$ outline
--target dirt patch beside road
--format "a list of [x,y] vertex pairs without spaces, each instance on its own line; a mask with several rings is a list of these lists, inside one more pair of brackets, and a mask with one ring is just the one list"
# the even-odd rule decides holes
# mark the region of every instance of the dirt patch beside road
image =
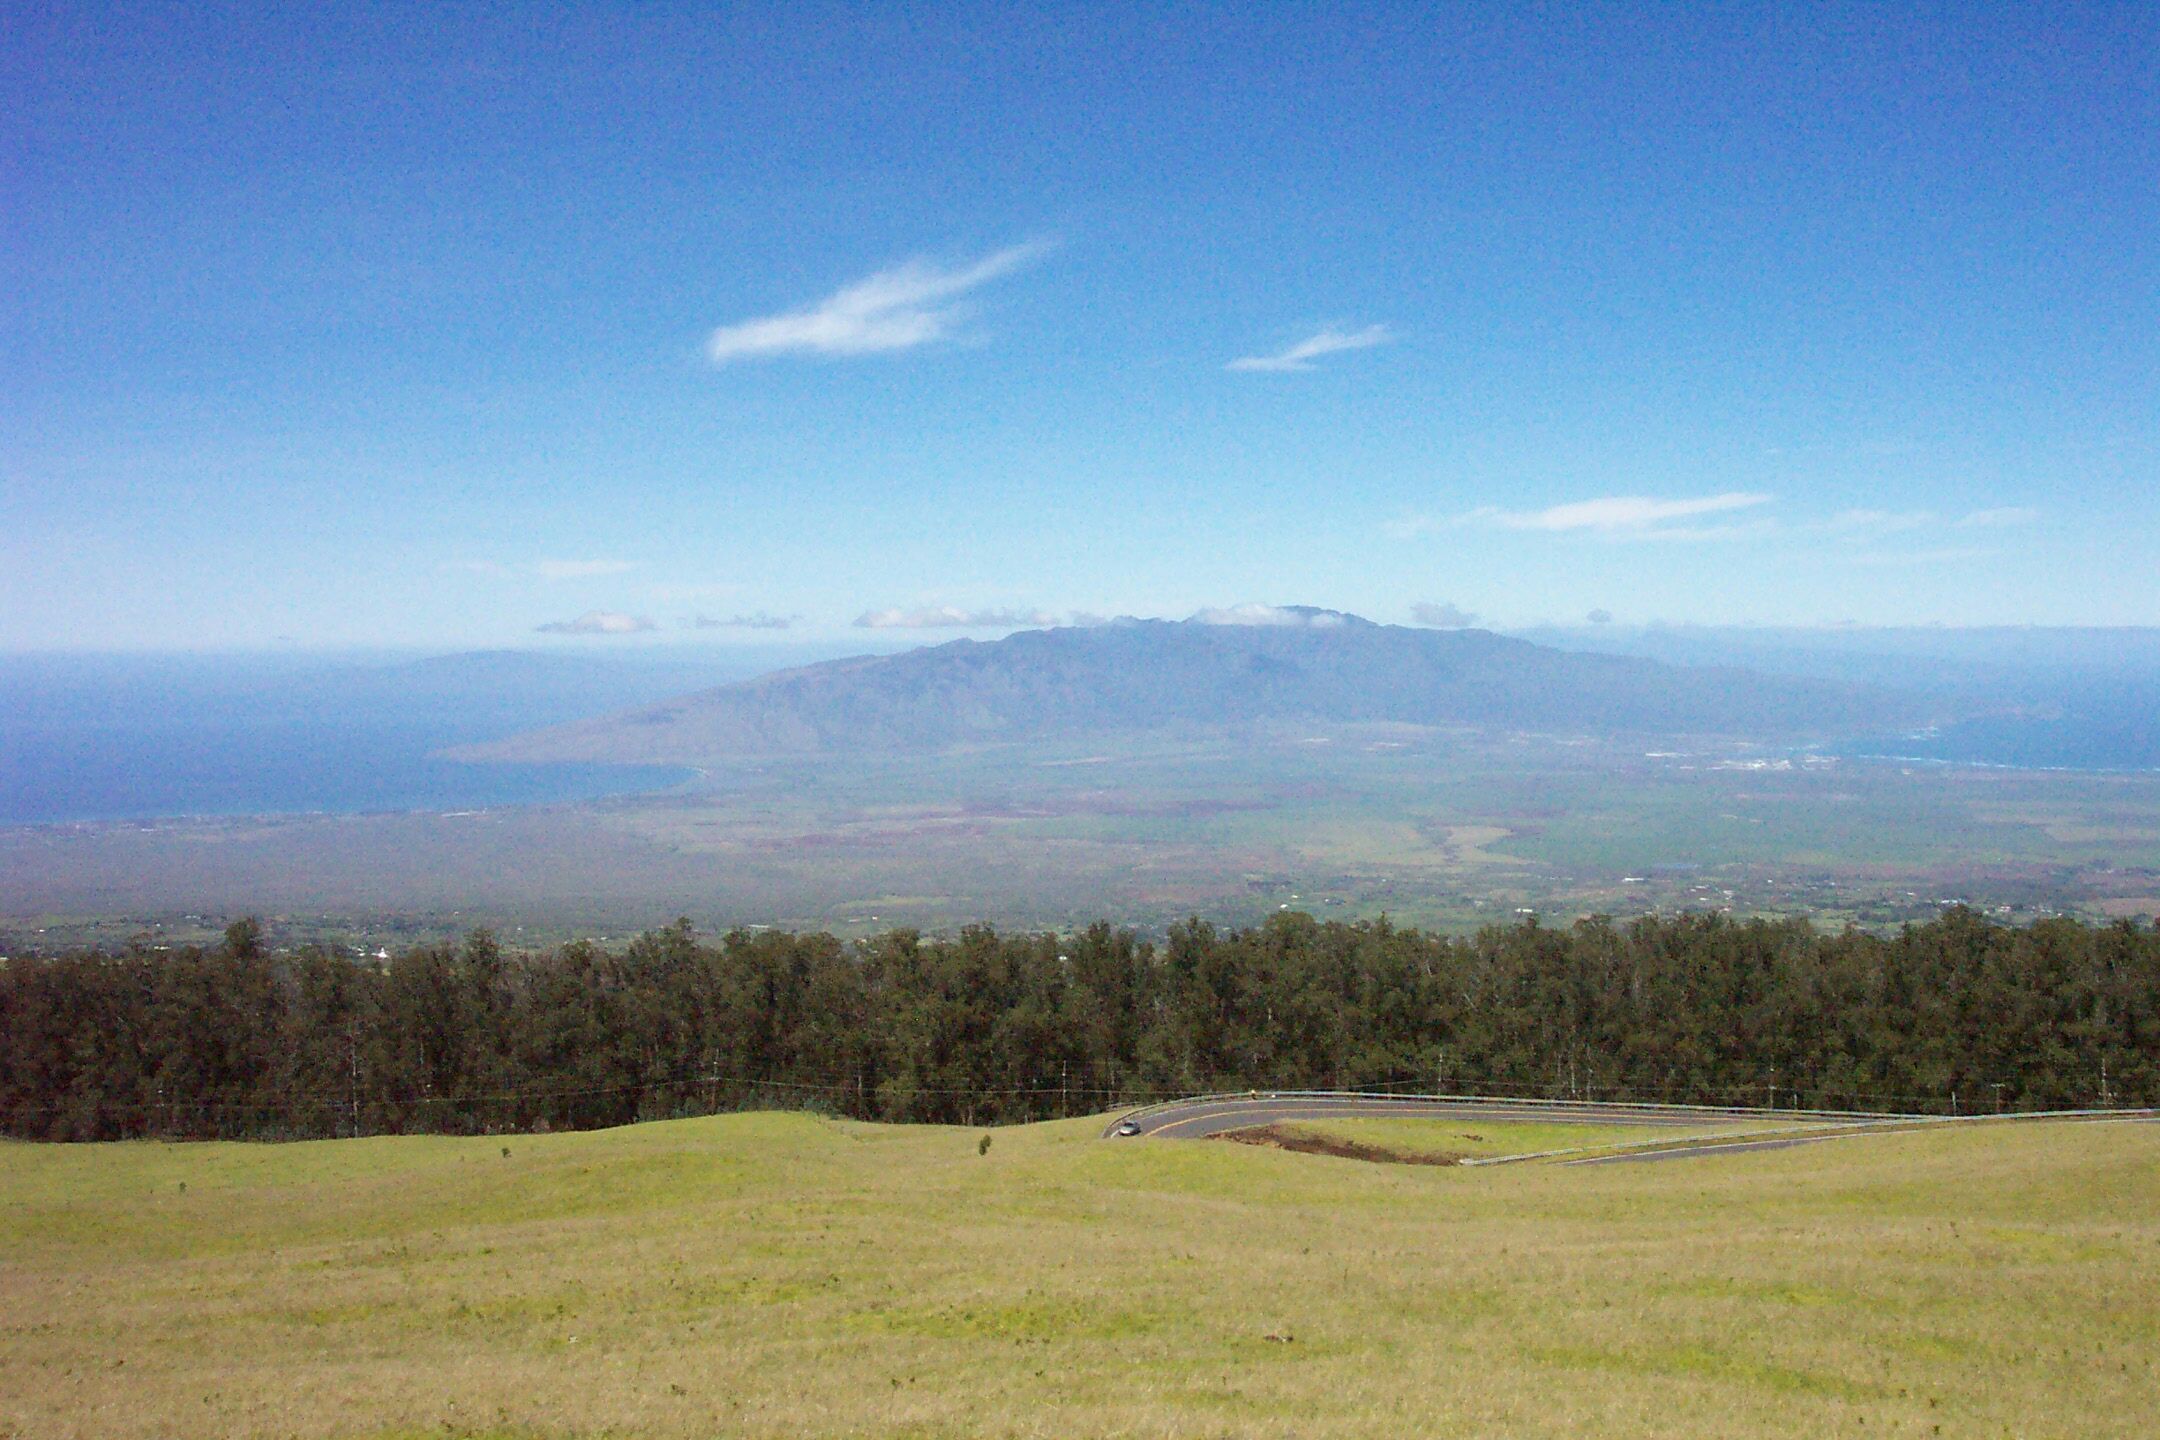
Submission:
[[1410,1151],[1322,1135],[1278,1123],[1221,1132],[1211,1138],[1296,1152],[1384,1163],[1450,1166],[1460,1164],[1467,1157],[1458,1153],[1439,1151]]

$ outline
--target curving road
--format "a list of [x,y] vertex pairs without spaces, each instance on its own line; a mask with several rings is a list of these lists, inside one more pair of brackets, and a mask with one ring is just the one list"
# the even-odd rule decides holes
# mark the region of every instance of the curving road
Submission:
[[1591,1165],[1650,1162],[1736,1153],[1749,1153],[1784,1149],[1835,1139],[1850,1138],[1855,1135],[1881,1132],[1855,1128],[1757,1140],[1712,1141],[1662,1148],[1648,1148],[1596,1155],[1560,1162],[1569,1165]]
[[[1565,1149],[1540,1156],[1494,1157],[1471,1164],[1503,1163],[1508,1159],[1550,1158],[1573,1165],[1636,1163],[1777,1150],[1889,1130],[2038,1121],[2153,1123],[2160,1120],[2160,1110],[2063,1111],[2042,1114],[1936,1117],[1821,1112],[1669,1107],[1573,1102],[1283,1093],[1198,1098],[1147,1107],[1116,1118],[1103,1133],[1114,1139],[1129,1122],[1141,1137],[1204,1138],[1242,1129],[1303,1120],[1382,1117],[1497,1123],[1513,1122],[1669,1127],[1677,1131],[1670,1142],[1650,1141],[1620,1152],[1564,1158]],[[1782,1126],[1782,1131],[1750,1137],[1701,1133],[1708,1127],[1735,1122]]]
[[1265,1094],[1204,1098],[1142,1109],[1113,1121],[1104,1134],[1112,1137],[1129,1118],[1144,1136],[1202,1138],[1240,1129],[1301,1120],[1387,1117],[1455,1120],[1492,1123],[1523,1122],[1560,1124],[1665,1126],[1690,1129],[1734,1121],[1776,1121],[1825,1125],[1865,1123],[1874,1117],[1579,1103],[1345,1095]]

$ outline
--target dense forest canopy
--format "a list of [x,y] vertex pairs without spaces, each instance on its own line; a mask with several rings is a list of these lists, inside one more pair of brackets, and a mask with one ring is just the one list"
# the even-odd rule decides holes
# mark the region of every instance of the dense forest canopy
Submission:
[[2054,920],[2019,929],[1956,910],[1890,937],[1702,915],[1492,928],[1466,939],[1288,913],[1241,932],[1188,921],[1157,944],[1102,923],[1068,936],[968,930],[948,940],[901,931],[848,945],[829,935],[739,931],[706,941],[684,921],[614,950],[583,942],[531,955],[505,953],[487,932],[375,961],[321,951],[274,953],[250,921],[210,949],[18,957],[0,968],[0,1125],[11,1135],[72,1141],[134,1137],[320,1137],[414,1131],[469,1133],[601,1125],[780,1104],[891,1121],[990,1123],[1082,1113],[1164,1095],[1251,1088],[1366,1088],[1923,1112],[2057,1108],[2160,1102],[2160,929]]

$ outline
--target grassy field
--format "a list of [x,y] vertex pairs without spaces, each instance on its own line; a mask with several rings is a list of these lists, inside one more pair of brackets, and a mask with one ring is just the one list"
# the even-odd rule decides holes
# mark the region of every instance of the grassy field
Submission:
[[1442,1168],[1376,1165],[1227,1144],[1097,1141],[1098,1120],[999,1131],[984,1154],[976,1131],[869,1126],[766,1113],[543,1138],[0,1149],[0,1436],[238,1435],[773,1436],[2148,1435],[2160,1395],[2160,1125],[2023,1125],[1859,1138],[1795,1150],[1641,1166]]

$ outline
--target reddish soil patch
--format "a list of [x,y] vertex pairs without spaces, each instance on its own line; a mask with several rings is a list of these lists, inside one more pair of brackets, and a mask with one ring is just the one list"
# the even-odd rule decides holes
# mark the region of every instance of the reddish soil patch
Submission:
[[1316,1154],[1381,1163],[1450,1166],[1459,1164],[1466,1157],[1459,1153],[1424,1151],[1412,1152],[1304,1132],[1284,1125],[1269,1124],[1220,1133],[1213,1138],[1301,1153]]

